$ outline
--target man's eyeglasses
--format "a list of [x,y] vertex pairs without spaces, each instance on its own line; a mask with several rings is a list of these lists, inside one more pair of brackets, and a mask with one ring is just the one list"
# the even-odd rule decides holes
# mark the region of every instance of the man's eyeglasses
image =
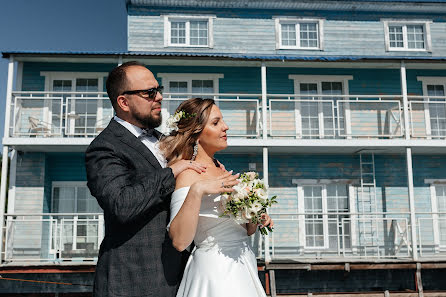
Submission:
[[126,91],[122,93],[123,95],[127,94],[132,95],[130,94],[135,94],[143,98],[147,99],[151,99],[151,100],[155,99],[155,98],[157,94],[158,93],[162,94],[163,92],[164,87],[162,86],[158,86],[158,87],[145,90],[134,90]]

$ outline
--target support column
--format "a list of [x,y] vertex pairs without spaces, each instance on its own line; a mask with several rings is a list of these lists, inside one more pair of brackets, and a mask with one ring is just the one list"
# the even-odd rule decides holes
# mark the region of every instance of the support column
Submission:
[[[417,229],[415,209],[414,194],[413,178],[412,155],[412,150],[409,146],[406,149],[407,179],[409,200],[410,218],[411,228],[412,248],[412,252],[413,260],[416,261],[418,260],[417,242]],[[401,61],[400,73],[401,79],[401,90],[403,98],[403,109],[404,123],[405,139],[410,140],[411,130],[410,132],[409,111],[409,106],[407,90],[406,67],[404,61]]]
[[[2,155],[1,181],[0,190],[0,254],[0,263],[2,262],[4,249],[3,243],[4,219],[6,197],[7,189],[8,162],[9,146],[3,146]],[[5,118],[4,137],[5,138],[9,137],[10,114],[11,106],[12,93],[14,72],[14,59],[12,55],[9,60],[8,69],[8,76],[6,94]]]
[[400,71],[401,85],[401,90],[403,98],[403,111],[404,123],[405,139],[408,140],[410,139],[410,126],[409,117],[410,119],[409,111],[408,107],[409,107],[407,91],[406,67],[404,61],[403,60],[401,63]]
[[407,177],[408,183],[409,202],[410,214],[411,229],[412,247],[412,252],[413,260],[416,261],[418,260],[417,241],[417,229],[415,209],[414,194],[413,178],[412,157],[412,149],[408,147],[406,150]]
[[[267,94],[266,67],[265,62],[262,62],[261,67],[261,76],[262,98],[262,135],[263,141],[267,141],[267,135],[268,131],[267,126]],[[264,182],[267,187],[269,187],[269,181],[268,176],[269,178],[268,159],[268,148],[264,145],[262,150],[263,156],[263,172]],[[269,234],[264,237],[265,259],[265,263],[269,263],[271,259],[269,244]]]

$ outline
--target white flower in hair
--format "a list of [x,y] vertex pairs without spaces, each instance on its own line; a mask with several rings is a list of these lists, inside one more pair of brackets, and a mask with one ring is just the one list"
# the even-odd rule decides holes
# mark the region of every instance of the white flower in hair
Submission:
[[167,120],[167,127],[171,130],[178,131],[178,122],[183,118],[185,119],[190,118],[196,116],[196,114],[188,114],[182,110],[181,110],[170,116]]

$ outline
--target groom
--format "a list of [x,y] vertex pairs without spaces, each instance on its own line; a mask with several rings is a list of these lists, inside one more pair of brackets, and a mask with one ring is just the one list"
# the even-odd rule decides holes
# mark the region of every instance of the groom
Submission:
[[170,196],[175,187],[175,177],[184,170],[189,168],[201,173],[205,168],[196,162],[182,160],[167,168],[166,161],[157,148],[156,144],[160,136],[159,132],[153,129],[161,124],[161,112],[162,90],[152,73],[143,65],[136,62],[127,62],[112,70],[109,74],[106,84],[107,92],[116,114],[104,131],[96,137],[86,151],[86,164],[88,184],[91,193],[104,211],[105,227],[105,236],[100,248],[94,283],[94,297],[133,296],[174,296],[182,273],[182,255],[174,249],[166,229],[169,217]]

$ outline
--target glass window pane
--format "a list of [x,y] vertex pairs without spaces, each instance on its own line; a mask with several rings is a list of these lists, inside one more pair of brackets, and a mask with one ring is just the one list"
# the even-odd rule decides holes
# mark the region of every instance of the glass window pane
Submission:
[[75,187],[55,187],[53,193],[53,212],[58,213],[74,213],[75,211],[75,203],[76,199],[75,194]]
[[403,27],[401,26],[389,26],[389,35],[390,47],[399,48],[400,48],[404,47],[403,38]]
[[206,21],[191,21],[190,24],[190,44],[193,45],[207,45],[208,43],[208,22]]
[[295,46],[296,44],[296,25],[294,24],[281,24],[281,29],[282,45],[285,46]]
[[186,23],[184,22],[172,21],[171,24],[171,43],[174,44],[185,44],[186,42],[185,38],[186,34]]
[[187,82],[177,81],[171,81],[169,84],[169,92],[172,93],[187,93]]
[[317,47],[318,45],[318,36],[317,38],[318,30],[318,24],[316,23],[301,23],[300,26],[300,46],[303,47]]
[[427,85],[428,96],[445,96],[444,86],[442,85]]
[[192,93],[196,94],[205,93],[214,93],[213,80],[192,80]]
[[98,79],[89,79],[80,78],[76,79],[76,91],[81,92],[97,92],[98,90]]

